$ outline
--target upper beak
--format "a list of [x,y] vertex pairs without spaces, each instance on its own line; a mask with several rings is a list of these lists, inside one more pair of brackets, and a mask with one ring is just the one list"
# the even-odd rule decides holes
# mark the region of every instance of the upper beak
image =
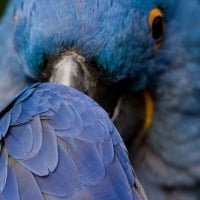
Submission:
[[96,66],[86,61],[86,59],[81,55],[73,51],[66,51],[60,55],[58,59],[57,59],[48,67],[44,73],[48,75],[48,81],[63,84],[75,88],[89,96],[99,103],[99,104],[111,114],[112,114],[114,108],[117,103],[117,99],[119,98],[119,89],[114,85],[104,85],[99,78],[99,72]]

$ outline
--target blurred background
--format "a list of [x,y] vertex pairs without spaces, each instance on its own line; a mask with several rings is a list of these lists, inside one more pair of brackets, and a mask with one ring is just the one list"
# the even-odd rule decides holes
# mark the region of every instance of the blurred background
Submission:
[[4,11],[4,9],[6,5],[6,3],[9,1],[7,0],[0,0],[0,17],[1,17]]

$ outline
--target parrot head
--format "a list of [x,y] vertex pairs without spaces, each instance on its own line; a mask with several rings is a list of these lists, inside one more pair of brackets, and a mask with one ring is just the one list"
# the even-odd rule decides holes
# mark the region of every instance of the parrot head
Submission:
[[[169,43],[174,41],[173,48],[168,51],[176,52],[176,43],[178,39],[178,35],[183,25],[183,20],[189,20],[184,18],[183,13],[179,14],[181,1],[159,1],[153,0],[144,2],[136,0],[131,0],[123,1],[119,0],[105,1],[92,0],[84,1],[77,0],[73,1],[60,0],[56,1],[50,0],[51,1],[41,0],[37,1],[33,0],[29,1],[25,0],[16,11],[18,18],[16,21],[16,29],[14,37],[16,48],[25,62],[24,71],[29,76],[35,79],[47,76],[52,76],[51,72],[53,67],[48,65],[53,61],[58,59],[67,51],[67,55],[75,53],[83,57],[86,63],[98,72],[98,77],[109,83],[115,83],[124,80],[133,82],[132,89],[142,88],[147,84],[149,76],[160,71],[162,67],[159,63],[169,64],[170,60],[175,58],[170,56],[167,50]],[[172,24],[177,21],[179,17],[179,24]],[[156,68],[159,64],[161,67]]]

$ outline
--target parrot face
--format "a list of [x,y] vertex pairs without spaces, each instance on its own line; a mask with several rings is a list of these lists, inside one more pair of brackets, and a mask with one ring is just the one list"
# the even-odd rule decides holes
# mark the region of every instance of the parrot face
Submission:
[[[61,52],[65,52],[67,50],[71,50],[80,54],[89,62],[93,63],[99,72],[100,76],[108,82],[115,82],[126,79],[133,79],[136,81],[135,88],[143,87],[146,84],[149,73],[152,73],[156,56],[159,62],[158,50],[154,47],[164,39],[165,33],[165,23],[170,23],[169,16],[173,20],[176,8],[181,2],[174,3],[173,1],[150,1],[145,3],[138,1],[130,1],[123,2],[119,0],[113,1],[89,1],[85,2],[79,1],[72,1],[60,0],[56,2],[52,1],[48,1],[48,9],[46,9],[47,1],[43,0],[37,1],[31,1],[25,1],[16,12],[19,18],[16,24],[16,29],[14,38],[16,49],[20,52],[26,63],[25,72],[30,76],[35,79],[42,76],[49,58],[52,59],[59,56]],[[152,14],[150,17],[150,12],[158,7],[161,8],[161,15]],[[166,28],[166,31],[171,31]]]
[[[164,19],[158,15],[158,31],[149,27],[149,14],[152,9],[159,5],[155,1],[143,3],[136,1],[112,1],[108,2],[88,1],[87,2],[62,0],[57,2],[49,2],[50,6],[46,10],[46,1],[42,0],[40,1],[24,1],[16,8],[15,16],[17,16],[14,41],[17,52],[20,52],[20,56],[24,62],[22,72],[25,76],[38,81],[48,81],[60,83],[77,88],[90,96],[99,103],[113,116],[117,105],[123,93],[130,89],[138,90],[146,85],[149,74],[153,72],[152,68],[157,50],[155,47],[159,41],[162,42],[164,35]],[[166,6],[163,0],[163,8],[166,8],[166,15],[172,14],[174,6],[174,2],[169,1]],[[139,116],[143,116],[143,100],[140,106],[136,105]],[[135,112],[135,108],[128,113]],[[135,129],[135,125],[129,129]],[[126,95],[121,99],[126,99]],[[135,96],[141,96],[140,93]],[[136,121],[144,121],[140,119]]]

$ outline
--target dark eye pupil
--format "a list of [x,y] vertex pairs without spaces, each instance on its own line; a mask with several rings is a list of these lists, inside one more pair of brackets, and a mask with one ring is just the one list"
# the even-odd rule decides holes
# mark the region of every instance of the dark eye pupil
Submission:
[[152,26],[152,37],[158,42],[163,39],[164,33],[164,21],[163,17],[160,16],[155,18],[153,23]]

